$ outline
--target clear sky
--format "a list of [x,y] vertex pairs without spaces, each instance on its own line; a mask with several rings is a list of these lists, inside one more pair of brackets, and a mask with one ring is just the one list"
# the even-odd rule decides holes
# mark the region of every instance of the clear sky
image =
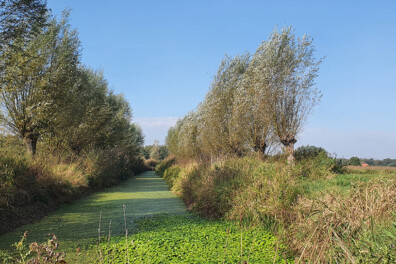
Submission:
[[320,146],[340,157],[348,158],[352,156],[379,158],[396,158],[396,0],[364,1],[284,0],[272,1],[160,0],[156,1],[144,0],[139,1],[117,0],[48,0],[48,5],[58,17],[64,8],[71,7],[71,25],[77,29],[82,43],[82,62],[96,69],[103,69],[112,89],[119,93],[123,93],[133,109],[134,121],[140,124],[146,137],[146,144],[152,144],[155,138],[163,142],[169,126],[193,109],[203,100],[221,60],[225,54],[234,55],[248,51],[253,53],[260,43],[268,38],[274,27],[293,26],[297,35],[308,34],[313,37],[318,57],[326,56],[317,79],[317,86],[323,93],[322,102],[315,108],[299,138],[297,145],[311,145]]

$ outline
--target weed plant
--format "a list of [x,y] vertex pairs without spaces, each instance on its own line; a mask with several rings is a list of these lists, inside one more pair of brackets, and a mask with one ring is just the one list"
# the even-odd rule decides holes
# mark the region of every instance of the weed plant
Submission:
[[67,263],[65,260],[66,254],[65,252],[57,250],[59,246],[59,241],[55,234],[51,233],[47,235],[50,237],[46,243],[39,244],[36,242],[31,243],[28,247],[26,244],[26,239],[28,236],[28,232],[25,232],[19,242],[17,242],[13,245],[15,250],[14,254],[4,253],[6,252],[0,252],[0,259],[4,264],[13,263],[33,264],[48,263],[56,263],[60,264]]

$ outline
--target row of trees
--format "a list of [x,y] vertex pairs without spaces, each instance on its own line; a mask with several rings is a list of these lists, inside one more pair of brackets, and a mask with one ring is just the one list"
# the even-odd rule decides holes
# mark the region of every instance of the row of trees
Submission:
[[164,145],[160,145],[158,140],[155,140],[153,145],[146,145],[143,149],[143,155],[145,159],[153,159],[159,161],[165,159],[168,155],[168,150],[166,146]]
[[320,101],[321,95],[314,82],[322,60],[315,58],[311,37],[305,35],[300,38],[296,37],[291,27],[287,27],[280,31],[274,30],[269,39],[261,44],[253,55],[245,54],[232,57],[227,57],[222,61],[204,101],[192,112],[177,122],[176,126],[169,130],[166,142],[170,152],[178,156],[202,159],[232,155],[241,156],[253,151],[265,153],[278,143],[283,145],[290,161],[294,159],[293,153],[296,138],[313,107]]
[[371,158],[369,159],[365,158],[351,157],[350,159],[340,158],[342,159],[337,159],[337,162],[340,164],[345,165],[360,166],[364,163],[368,164],[370,166],[385,166],[396,167],[396,159],[392,159],[388,158],[382,160],[378,160]]
[[93,70],[86,66],[82,65],[80,58],[81,49],[77,31],[71,28],[68,22],[68,12],[65,12],[59,21],[48,12],[45,1],[39,0],[0,0],[0,40],[0,124],[5,133],[12,133],[18,135],[25,143],[30,154],[35,156],[38,140],[56,149],[66,148],[79,155],[82,151],[86,152],[96,149],[120,149],[134,157],[140,155],[143,144],[143,138],[141,129],[131,122],[132,114],[129,104],[122,95],[115,94],[110,90],[102,72]]
[[370,159],[363,159],[361,160],[371,166],[387,166],[396,167],[396,159],[392,159],[388,158],[381,160],[375,160],[372,158]]

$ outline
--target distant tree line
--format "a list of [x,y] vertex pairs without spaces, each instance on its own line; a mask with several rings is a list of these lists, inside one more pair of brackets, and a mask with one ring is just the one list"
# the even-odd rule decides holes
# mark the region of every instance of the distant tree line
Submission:
[[28,153],[35,155],[38,150],[38,142],[52,149],[67,149],[78,155],[94,150],[118,150],[131,158],[140,156],[143,145],[143,138],[141,129],[131,121],[132,117],[132,112],[128,103],[122,95],[116,94],[110,90],[102,72],[94,70],[81,63],[81,50],[80,41],[76,30],[71,28],[68,22],[69,11],[65,11],[59,20],[52,16],[46,7],[46,1],[38,0],[0,0],[0,124],[4,133],[17,135],[25,143]]
[[161,145],[160,146],[159,141],[155,140],[153,145],[147,145],[143,147],[143,155],[145,159],[153,159],[158,161],[163,160],[169,155],[167,147],[165,145]]
[[170,152],[180,157],[207,160],[230,156],[242,156],[252,152],[267,153],[276,146],[283,146],[290,162],[294,160],[294,145],[308,115],[316,104],[320,101],[321,95],[314,82],[318,72],[321,59],[317,59],[314,54],[315,50],[312,44],[312,38],[307,35],[296,37],[291,26],[280,31],[276,30],[270,35],[269,39],[261,44],[253,55],[245,54],[232,57],[226,56],[222,61],[204,101],[193,111],[178,121],[176,125],[169,130],[166,142]]
[[392,159],[388,158],[381,160],[379,160],[371,158],[370,159],[366,158],[351,157],[350,159],[337,159],[337,162],[345,166],[351,165],[354,166],[360,166],[365,163],[369,165],[370,166],[385,166],[396,167],[396,159]]
[[361,160],[371,166],[387,166],[396,167],[396,159],[392,159],[388,158],[381,160],[376,160],[372,158],[368,159],[363,159]]

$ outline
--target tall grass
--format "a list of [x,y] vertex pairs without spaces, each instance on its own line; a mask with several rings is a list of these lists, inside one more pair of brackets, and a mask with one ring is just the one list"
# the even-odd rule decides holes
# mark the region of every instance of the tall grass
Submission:
[[293,167],[288,166],[282,158],[263,161],[261,159],[249,157],[226,160],[212,165],[195,163],[185,164],[158,164],[157,171],[169,184],[174,192],[181,197],[190,208],[202,215],[214,218],[221,218],[238,221],[241,216],[247,224],[263,226],[277,234],[288,247],[290,255],[295,256],[297,263],[389,263],[396,260],[395,238],[396,224],[396,182],[392,175],[367,175],[335,174],[341,170],[336,165],[335,160],[320,153],[315,156],[302,159]]

